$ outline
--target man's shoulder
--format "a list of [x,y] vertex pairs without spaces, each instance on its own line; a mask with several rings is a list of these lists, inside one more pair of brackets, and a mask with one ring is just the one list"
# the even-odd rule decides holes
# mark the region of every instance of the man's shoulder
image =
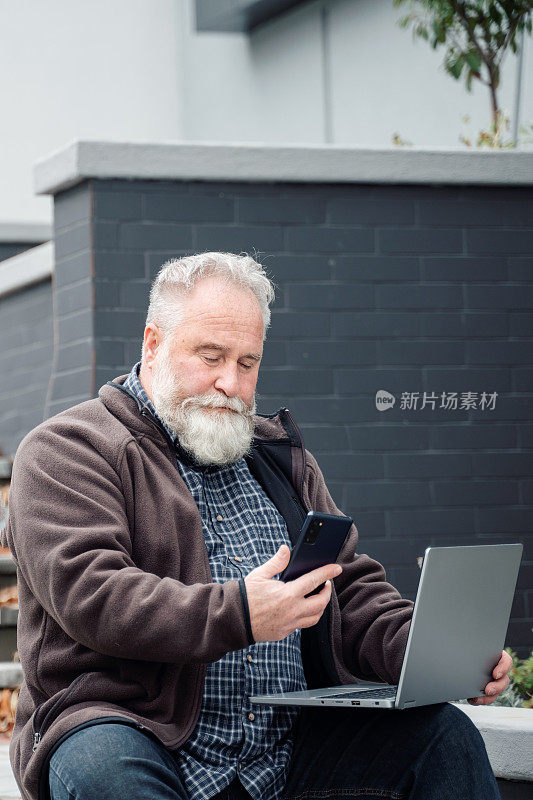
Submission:
[[99,398],[94,398],[72,406],[48,418],[31,430],[22,440],[16,454],[19,459],[26,450],[35,451],[35,446],[46,449],[48,445],[56,449],[62,441],[71,448],[85,446],[100,450],[110,455],[121,449],[125,443],[133,438],[131,433],[125,425],[106,408]]

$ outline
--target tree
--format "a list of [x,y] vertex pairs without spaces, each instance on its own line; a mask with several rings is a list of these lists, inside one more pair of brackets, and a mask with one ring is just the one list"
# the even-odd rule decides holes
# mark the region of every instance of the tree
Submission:
[[409,3],[412,12],[399,20],[400,26],[405,28],[412,24],[414,35],[430,42],[434,49],[443,44],[446,48],[444,67],[447,73],[458,80],[464,75],[467,90],[471,91],[474,78],[489,87],[492,116],[492,128],[496,133],[500,127],[501,115],[497,93],[500,84],[501,64],[509,46],[515,55],[518,49],[517,38],[522,31],[532,32],[533,0],[420,0],[392,0],[395,8]]

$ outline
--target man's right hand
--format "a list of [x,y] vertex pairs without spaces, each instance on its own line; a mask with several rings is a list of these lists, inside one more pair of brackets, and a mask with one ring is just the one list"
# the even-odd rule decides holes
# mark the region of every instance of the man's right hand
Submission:
[[[289,563],[291,551],[287,545],[282,545],[278,551],[272,558],[249,573],[244,580],[246,588],[252,632],[255,641],[280,641],[299,628],[311,627],[318,622],[331,597],[331,580],[342,572],[342,568],[336,564],[325,565],[288,582],[271,580],[273,577],[283,571]],[[307,598],[305,596],[325,582],[324,588],[319,592]]]

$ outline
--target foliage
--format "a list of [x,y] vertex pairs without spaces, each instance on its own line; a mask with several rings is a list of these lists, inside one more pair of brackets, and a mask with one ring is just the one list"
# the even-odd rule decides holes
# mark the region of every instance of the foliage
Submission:
[[463,75],[467,90],[471,91],[473,81],[477,80],[488,87],[490,92],[492,113],[492,123],[496,131],[499,125],[497,91],[500,85],[502,61],[509,47],[515,55],[519,47],[518,36],[523,31],[531,33],[533,25],[533,0],[393,0],[393,5],[397,7],[408,4],[411,11],[398,22],[403,29],[412,24],[414,36],[428,41],[434,49],[440,46],[445,46],[444,70],[458,81]]
[[527,659],[522,660],[517,657],[516,653],[508,647],[506,650],[513,659],[513,665],[510,671],[511,684],[514,692],[522,699],[522,707],[527,708],[533,708],[533,650]]
[[[482,130],[478,132],[477,139],[474,145],[479,148],[508,149],[514,148],[518,144],[524,144],[533,142],[533,123],[519,126],[520,135],[517,142],[513,141],[512,138],[507,138],[510,127],[510,117],[508,111],[498,111],[496,124],[492,123],[489,127],[488,131]],[[468,147],[473,147],[472,139],[463,133],[459,136],[459,140]],[[467,114],[463,119],[463,123],[470,123],[470,118]]]

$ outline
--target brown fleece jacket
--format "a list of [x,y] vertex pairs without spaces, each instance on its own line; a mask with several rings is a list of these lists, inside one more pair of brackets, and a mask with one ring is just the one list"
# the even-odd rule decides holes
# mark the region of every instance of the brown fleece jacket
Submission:
[[[176,749],[192,734],[199,715],[207,663],[250,645],[248,609],[237,580],[213,584],[198,508],[180,476],[171,445],[154,419],[142,413],[135,399],[121,391],[126,375],[101,388],[98,397],[54,416],[29,433],[18,448],[14,464],[7,523],[0,537],[16,560],[19,591],[18,647],[24,675],[9,752],[14,773],[25,800],[47,798],[47,762],[54,748],[77,727],[115,719],[144,729],[170,749]],[[313,659],[329,659],[331,682],[350,683],[356,678],[394,682],[398,681],[413,605],[386,582],[384,568],[373,559],[356,553],[358,534],[354,525],[338,559],[344,571],[334,579],[332,597],[319,624],[305,631],[306,638],[317,634],[316,643],[301,652],[311,676]],[[338,514],[315,458],[305,448],[299,431],[286,408],[270,416],[256,415],[254,449],[291,490],[304,513],[311,509]],[[283,452],[288,468],[284,478],[274,462]],[[272,499],[276,500],[276,479],[268,482]],[[291,539],[298,535],[292,524]]]

